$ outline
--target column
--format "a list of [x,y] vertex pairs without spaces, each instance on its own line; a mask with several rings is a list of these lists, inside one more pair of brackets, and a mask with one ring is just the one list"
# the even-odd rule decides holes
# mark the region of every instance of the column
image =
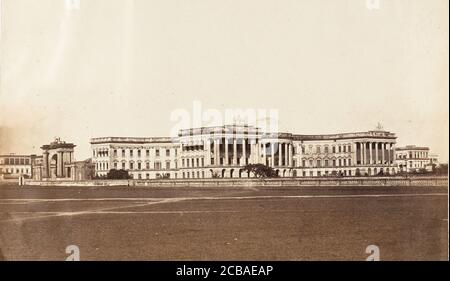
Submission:
[[214,144],[213,143],[214,151],[214,165],[218,166],[219,164],[219,153],[218,149],[219,147],[218,143],[218,139],[215,139],[213,140]]
[[385,163],[385,143],[381,143],[381,147],[382,161],[382,165],[386,164]]
[[364,142],[362,143],[363,147],[363,165],[366,165],[366,157],[367,159],[366,154],[367,156],[366,151],[366,143]]
[[43,176],[44,178],[48,178],[50,173],[49,172],[49,154],[46,150],[43,154]]
[[284,146],[284,152],[285,162],[285,166],[289,166],[289,160],[288,156],[289,158],[288,148],[289,144],[287,143],[285,143]]
[[206,150],[207,156],[205,157],[206,162],[205,162],[207,166],[211,165],[211,150],[210,141],[209,138],[206,142],[207,148],[206,146]]
[[292,167],[293,165],[293,149],[292,144],[289,144],[289,166]]
[[253,139],[249,139],[250,147],[250,152],[249,163],[255,163],[254,158],[255,144]]
[[372,147],[373,143],[371,142],[369,142],[369,164],[373,164],[373,162],[372,155],[373,157],[372,151]]
[[357,164],[357,144],[358,143],[354,142],[352,144],[352,154],[351,152],[352,158],[352,166],[356,166]]
[[391,164],[391,145],[390,143],[386,144],[388,145],[388,150],[387,148],[388,154],[388,166],[392,165]]
[[362,142],[358,142],[360,150],[359,155],[360,153],[360,165],[363,165],[363,151]]
[[61,152],[57,152],[57,162],[56,173],[56,177],[61,177],[62,175],[62,154]]
[[237,165],[237,142],[235,137],[233,140],[233,165]]
[[267,154],[266,147],[266,143],[262,143],[263,147],[263,162],[264,160],[263,164],[266,165],[267,163]]
[[282,144],[280,141],[278,144],[278,166],[282,166]]
[[243,138],[243,145],[242,143],[243,147],[243,165],[246,165],[247,164],[247,160],[246,145],[246,140],[247,139]]
[[378,164],[379,163],[378,158],[379,160],[378,153],[378,144],[380,143],[376,142],[375,143],[375,164]]
[[226,136],[225,141],[225,159],[224,163],[225,165],[229,165],[229,158],[228,143],[228,139]]
[[274,143],[270,143],[271,149],[271,165],[269,166],[274,167],[275,165],[275,155],[274,151],[275,145]]

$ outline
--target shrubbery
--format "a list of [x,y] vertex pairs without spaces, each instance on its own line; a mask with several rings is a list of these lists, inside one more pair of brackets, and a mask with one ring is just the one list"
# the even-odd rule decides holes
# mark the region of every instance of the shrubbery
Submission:
[[261,177],[268,178],[279,177],[279,176],[274,169],[263,164],[250,164],[248,165],[247,165],[241,170],[246,171],[252,173],[256,176],[254,177]]

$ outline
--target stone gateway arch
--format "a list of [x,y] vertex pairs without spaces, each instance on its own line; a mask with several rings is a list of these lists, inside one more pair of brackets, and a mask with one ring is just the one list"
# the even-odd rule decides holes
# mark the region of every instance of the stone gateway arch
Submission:
[[43,150],[42,167],[41,171],[42,179],[70,179],[73,177],[74,159],[74,149],[75,145],[72,143],[67,143],[56,137],[55,141],[47,145],[43,145],[41,148]]

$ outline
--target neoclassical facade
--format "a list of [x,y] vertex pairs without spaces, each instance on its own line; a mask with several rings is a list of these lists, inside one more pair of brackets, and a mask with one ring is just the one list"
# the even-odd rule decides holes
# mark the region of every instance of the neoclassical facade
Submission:
[[37,155],[25,155],[7,154],[5,155],[0,155],[0,179],[16,179],[22,176],[28,178],[32,178],[32,164]]
[[412,145],[408,145],[404,147],[398,147],[395,151],[396,157],[396,161],[399,171],[412,172],[419,171],[423,169],[428,170],[432,170],[432,165],[437,163],[436,156],[431,157],[429,153],[430,151],[429,147],[423,147]]
[[91,139],[92,157],[96,175],[103,176],[111,169],[121,169],[128,170],[134,179],[179,178],[240,178],[253,176],[241,170],[245,165],[259,163],[273,167],[280,177],[354,176],[363,175],[396,174],[395,152],[396,134],[381,130],[351,133],[319,135],[301,135],[289,133],[267,133],[256,127],[248,126],[229,125],[217,127],[206,127],[181,130],[176,138],[161,137],[155,138],[106,137]]

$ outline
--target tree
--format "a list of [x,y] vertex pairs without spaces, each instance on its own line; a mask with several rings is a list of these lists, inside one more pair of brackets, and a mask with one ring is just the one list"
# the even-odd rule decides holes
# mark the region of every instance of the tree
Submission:
[[131,178],[131,174],[130,176],[127,170],[120,169],[122,170],[111,169],[107,174],[106,178],[109,179],[129,179]]
[[253,174],[256,177],[261,177],[268,178],[279,177],[279,176],[274,169],[263,164],[247,164],[242,170]]
[[436,167],[434,171],[436,175],[448,175],[448,164],[441,164],[437,167]]

